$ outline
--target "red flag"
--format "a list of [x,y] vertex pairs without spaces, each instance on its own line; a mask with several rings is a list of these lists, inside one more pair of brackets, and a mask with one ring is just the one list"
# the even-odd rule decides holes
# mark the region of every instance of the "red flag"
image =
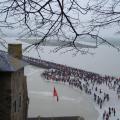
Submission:
[[57,103],[59,99],[58,98],[58,94],[54,86],[53,96],[56,96],[57,98]]

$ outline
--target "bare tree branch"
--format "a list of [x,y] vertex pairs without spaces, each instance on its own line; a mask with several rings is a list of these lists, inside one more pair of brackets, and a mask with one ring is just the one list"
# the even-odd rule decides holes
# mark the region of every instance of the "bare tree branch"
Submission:
[[[118,47],[114,45],[104,38],[99,35],[99,32],[102,27],[107,26],[111,24],[117,23],[118,25],[120,22],[120,11],[119,7],[120,3],[120,0],[86,0],[86,2],[84,5],[82,0],[30,0],[2,0],[2,2],[0,2],[0,12],[1,16],[4,16],[0,19],[1,23],[3,23],[9,26],[16,28],[20,27],[21,31],[22,31],[20,35],[23,37],[29,37],[34,36],[39,38],[41,39],[26,48],[30,48],[33,44],[37,48],[41,43],[46,41],[49,40],[56,39],[60,41],[70,41],[70,45],[77,51],[82,52],[81,48],[76,47],[76,42],[82,42],[81,38],[85,36],[95,40],[95,44],[97,48],[100,44],[105,43],[119,50],[119,47]],[[93,18],[88,21],[82,21],[82,17],[89,15],[87,14],[92,14]]]

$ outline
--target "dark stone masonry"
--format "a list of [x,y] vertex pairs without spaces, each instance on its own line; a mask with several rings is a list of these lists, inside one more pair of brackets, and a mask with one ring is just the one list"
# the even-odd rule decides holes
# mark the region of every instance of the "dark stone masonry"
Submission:
[[22,48],[21,44],[10,44],[8,47],[8,53],[2,52],[0,52],[0,120],[27,120],[28,104],[28,98],[27,87],[26,76],[24,76],[24,67],[26,64],[25,62],[21,61],[22,53]]

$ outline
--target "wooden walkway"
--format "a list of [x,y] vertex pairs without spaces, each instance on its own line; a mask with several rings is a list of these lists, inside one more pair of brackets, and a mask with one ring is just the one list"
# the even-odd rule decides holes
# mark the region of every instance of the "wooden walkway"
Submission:
[[34,57],[23,56],[23,58],[22,59],[26,62],[33,65],[40,67],[47,68],[47,69],[50,68],[50,63],[47,61],[45,61],[40,59],[32,58]]
[[77,71],[77,68],[75,68],[64,65],[52,62],[44,60],[33,58],[34,57],[23,56],[23,60],[32,65],[34,65],[38,67],[41,67],[49,69],[51,68],[54,69],[59,69],[57,70],[61,69],[62,70],[70,68],[75,70],[76,69]]

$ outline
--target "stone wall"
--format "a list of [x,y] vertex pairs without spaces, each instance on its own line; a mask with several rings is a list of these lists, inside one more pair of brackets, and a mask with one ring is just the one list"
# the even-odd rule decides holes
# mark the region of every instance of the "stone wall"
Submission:
[[27,81],[25,76],[24,75],[23,86],[23,115],[24,119],[22,120],[26,120],[28,113],[29,100],[28,96],[27,85]]
[[11,84],[12,92],[11,91],[12,95],[11,93],[12,97],[12,100],[11,105],[12,103],[12,107],[11,110],[12,108],[11,117],[12,117],[11,120],[26,120],[27,116],[27,107],[28,109],[27,104],[28,97],[27,93],[27,89],[26,78],[24,75],[24,69],[22,69],[12,74],[12,78],[11,82],[12,80]]
[[11,116],[10,118],[11,114],[10,115],[11,112],[11,78],[10,80],[11,76],[11,73],[8,73],[0,72],[0,120],[10,120]]

